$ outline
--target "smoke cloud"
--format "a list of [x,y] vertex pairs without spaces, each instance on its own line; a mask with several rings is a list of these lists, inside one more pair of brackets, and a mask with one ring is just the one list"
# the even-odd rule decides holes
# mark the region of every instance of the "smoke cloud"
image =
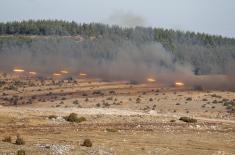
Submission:
[[114,12],[106,21],[108,24],[113,25],[118,25],[124,27],[131,27],[142,26],[146,26],[147,21],[142,17],[138,15],[128,12],[118,11]]
[[73,39],[60,37],[50,37],[46,39],[39,39],[33,40],[30,44],[26,43],[20,44],[12,43],[3,45],[0,51],[0,69],[6,72],[10,72],[16,67],[25,69],[27,71],[35,71],[44,76],[50,76],[54,73],[63,70],[67,70],[70,72],[69,76],[78,76],[79,72],[84,72],[92,77],[101,78],[105,80],[134,80],[140,82],[145,82],[148,77],[156,78],[157,82],[163,84],[172,85],[176,81],[180,81],[189,86],[201,86],[207,89],[218,89],[235,90],[235,78],[234,74],[222,76],[198,76],[194,75],[193,70],[196,70],[187,62],[177,61],[174,55],[168,51],[158,42],[134,42],[130,40],[126,40],[117,36],[107,36],[94,39],[86,39],[82,41],[77,41]]
[[159,74],[191,74],[191,67],[186,67],[173,61],[173,56],[163,48],[163,46],[159,43],[154,42],[137,45],[131,41],[127,41],[119,40],[119,38],[113,38],[113,40],[109,38],[104,38],[93,41],[85,41],[77,43],[71,40],[54,38],[45,40],[34,41],[31,45],[15,46],[9,46],[3,49],[0,54],[0,67],[6,71],[10,71],[16,67],[20,67],[30,71],[37,71],[44,75],[65,69],[73,73],[77,73],[80,71],[84,71],[91,75],[105,79],[120,80],[131,80],[144,81],[149,76],[155,77]]

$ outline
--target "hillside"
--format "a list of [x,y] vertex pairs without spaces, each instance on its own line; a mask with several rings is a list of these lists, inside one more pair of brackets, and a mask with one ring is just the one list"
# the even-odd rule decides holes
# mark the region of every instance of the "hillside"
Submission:
[[[131,67],[125,71],[133,70],[137,72],[139,68],[143,68],[143,73],[146,68],[152,68],[148,72],[154,73],[162,70],[162,66],[170,71],[178,70],[176,66],[183,66],[180,70],[188,69],[196,74],[234,74],[235,58],[235,39],[200,33],[176,31],[167,29],[138,27],[132,28],[124,28],[116,26],[110,26],[98,23],[84,24],[79,24],[72,22],[44,20],[38,21],[28,21],[18,22],[0,23],[0,42],[1,68],[8,69],[12,67],[5,63],[10,61],[15,61],[16,65],[25,67],[30,65],[41,70],[38,66],[42,65],[49,64],[52,57],[56,59],[54,62],[60,64],[62,68],[73,68],[77,66],[84,70],[98,65],[100,71],[113,70],[103,66],[106,65],[110,66],[114,60],[117,65],[112,67],[120,68],[122,61],[128,62],[124,65],[133,66],[138,66],[136,69]],[[28,55],[28,62],[20,57],[25,57],[24,53]],[[62,55],[64,60],[69,63],[61,64],[61,59]],[[43,55],[47,55],[51,59],[41,59]],[[14,60],[7,59],[12,58],[13,53]],[[83,63],[73,63],[78,61]],[[128,77],[133,76],[128,74]],[[138,64],[145,64],[143,66]],[[107,76],[114,76],[113,74]]]

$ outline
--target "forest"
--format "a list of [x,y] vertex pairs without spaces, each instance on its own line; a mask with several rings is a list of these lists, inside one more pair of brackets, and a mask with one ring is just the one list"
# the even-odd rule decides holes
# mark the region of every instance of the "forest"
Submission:
[[[177,64],[188,65],[192,66],[192,71],[196,74],[234,74],[235,63],[235,39],[216,35],[211,35],[203,33],[199,33],[160,28],[144,27],[127,28],[114,25],[112,26],[99,23],[90,23],[90,24],[71,22],[56,20],[30,20],[28,21],[0,23],[0,54],[3,59],[7,52],[27,51],[28,52],[42,51],[48,53],[52,53],[56,50],[63,55],[65,52],[70,55],[81,58],[81,55],[86,55],[86,57],[91,57],[99,63],[102,61],[111,61],[116,59],[117,53],[127,52],[128,56],[136,54],[128,52],[135,49],[141,59],[144,57],[144,53],[151,53],[155,50],[151,48],[151,52],[146,51],[146,47],[151,46],[156,43],[161,45],[164,50],[171,55],[172,62],[171,65]],[[150,64],[166,66],[170,64],[165,63],[163,58],[160,62],[155,64],[154,60],[150,60],[149,58],[144,58],[144,62],[148,65]]]

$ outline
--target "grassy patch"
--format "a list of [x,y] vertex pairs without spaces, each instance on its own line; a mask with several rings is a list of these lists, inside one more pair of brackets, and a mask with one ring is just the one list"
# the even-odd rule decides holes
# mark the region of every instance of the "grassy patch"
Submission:
[[178,120],[180,120],[187,123],[196,123],[198,121],[196,119],[188,117],[180,117],[180,119]]

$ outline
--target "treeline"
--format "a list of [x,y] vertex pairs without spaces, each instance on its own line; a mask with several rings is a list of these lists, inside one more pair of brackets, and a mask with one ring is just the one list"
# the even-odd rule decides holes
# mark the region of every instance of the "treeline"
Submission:
[[152,28],[151,27],[147,28],[142,27],[130,28],[124,28],[117,26],[110,26],[103,24],[96,23],[84,24],[79,24],[75,22],[69,22],[57,20],[38,20],[36,21],[32,20],[27,21],[0,23],[0,35],[54,35],[65,36],[72,35],[70,36],[76,35],[80,35],[85,37],[89,37],[93,36],[94,37],[108,35],[116,35],[126,39],[144,41],[157,41],[161,42],[165,46],[170,48],[170,49],[174,48],[174,42],[184,44],[199,45],[211,47],[235,44],[235,39],[201,33],[188,32],[176,31],[170,29]]

